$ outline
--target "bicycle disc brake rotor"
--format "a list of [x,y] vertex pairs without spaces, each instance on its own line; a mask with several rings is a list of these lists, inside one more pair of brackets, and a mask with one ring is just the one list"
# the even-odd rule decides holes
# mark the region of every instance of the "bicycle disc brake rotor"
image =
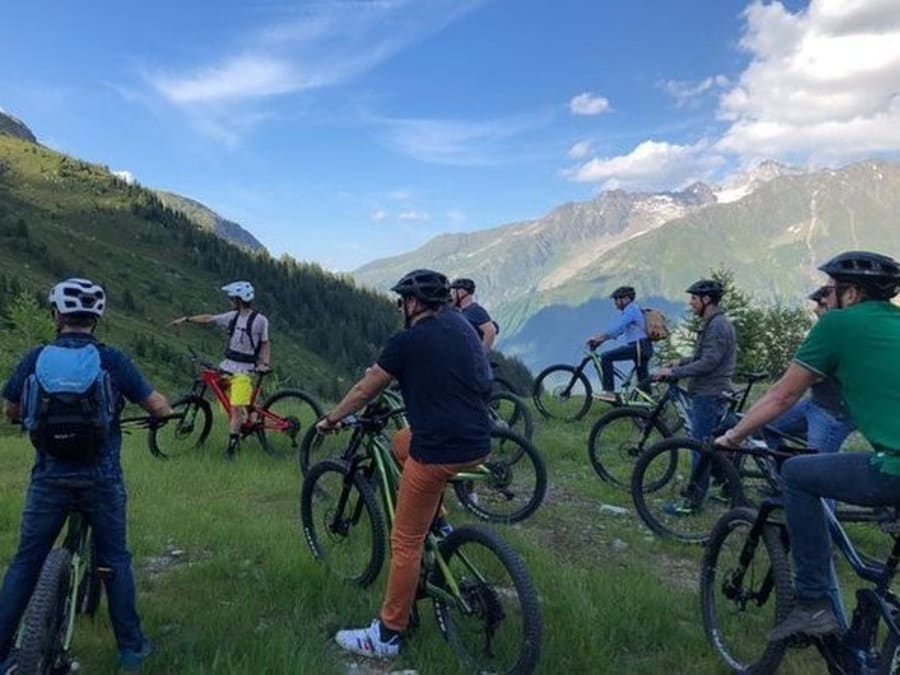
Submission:
[[496,591],[488,584],[475,580],[466,580],[460,584],[460,592],[470,609],[468,615],[477,618],[483,622],[485,638],[485,651],[490,652],[492,639],[496,630],[505,618],[505,614]]
[[511,484],[513,477],[512,467],[508,463],[501,461],[494,461],[484,464],[490,473],[490,479],[487,484],[494,489],[505,489]]

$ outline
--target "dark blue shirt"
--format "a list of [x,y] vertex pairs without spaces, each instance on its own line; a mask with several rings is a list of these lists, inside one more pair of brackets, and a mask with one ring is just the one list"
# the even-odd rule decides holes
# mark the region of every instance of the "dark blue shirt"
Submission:
[[396,333],[389,339],[377,361],[379,366],[399,381],[412,431],[411,456],[420,462],[428,464],[450,464],[475,460],[487,454],[490,448],[490,422],[486,401],[492,387],[492,376],[489,362],[475,332],[461,313],[448,309],[419,321],[410,328]]
[[476,302],[472,302],[460,310],[465,317],[475,328],[478,333],[479,337],[483,337],[483,332],[479,326],[493,321],[486,310]]
[[[122,397],[136,403],[145,400],[154,390],[131,360],[121,352],[113,348],[100,344],[93,335],[85,333],[68,333],[58,337],[52,344],[57,346],[77,348],[93,342],[100,352],[101,365],[109,374],[115,399],[117,412],[122,406]],[[33,474],[44,472],[56,474],[87,474],[115,479],[121,479],[120,449],[122,440],[117,414],[104,445],[92,464],[64,462],[45,453],[38,449]],[[34,371],[41,347],[37,347],[28,352],[17,365],[2,391],[2,398],[14,403],[19,403],[26,380]]]

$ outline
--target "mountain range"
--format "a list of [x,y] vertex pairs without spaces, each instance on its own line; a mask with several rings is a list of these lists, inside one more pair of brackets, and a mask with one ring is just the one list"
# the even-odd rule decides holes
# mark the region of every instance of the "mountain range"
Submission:
[[352,273],[359,283],[385,290],[402,272],[415,267],[435,267],[453,277],[470,276],[477,282],[479,300],[501,322],[501,348],[536,368],[558,360],[571,360],[588,334],[599,331],[615,312],[606,297],[615,286],[635,285],[642,303],[679,315],[685,304],[684,289],[693,281],[722,266],[734,272],[736,284],[766,302],[798,303],[822,279],[815,267],[840,250],[864,248],[894,253],[900,243],[900,164],[887,160],[868,160],[836,169],[805,171],[768,161],[733,177],[720,187],[697,182],[680,191],[654,193],[605,190],[589,201],[565,204],[534,220],[512,223],[481,231],[439,235],[416,250],[370,263]]

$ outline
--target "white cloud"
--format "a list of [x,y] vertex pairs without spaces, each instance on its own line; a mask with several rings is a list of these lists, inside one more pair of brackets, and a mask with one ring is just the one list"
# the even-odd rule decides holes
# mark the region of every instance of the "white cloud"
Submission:
[[728,86],[729,80],[725,75],[710,76],[698,81],[667,80],[660,83],[659,87],[674,98],[678,107],[684,107],[697,104],[703,96],[708,94],[715,90]]
[[412,209],[410,209],[400,213],[398,216],[399,220],[410,222],[424,222],[430,220],[429,214],[425,212]]
[[243,133],[230,127],[228,122],[233,105],[252,103],[273,97],[341,84],[373,68],[412,44],[434,34],[482,4],[486,0],[382,0],[362,3],[329,0],[323,2],[305,3],[294,10],[293,17],[277,25],[268,26],[242,39],[244,46],[237,55],[231,54],[212,62],[179,69],[160,68],[144,75],[151,87],[163,100],[189,110],[194,119],[213,120],[207,131],[224,140]]
[[421,161],[431,163],[464,166],[499,164],[515,161],[509,146],[521,135],[546,124],[546,118],[541,116],[515,117],[483,121],[423,119],[377,118],[371,121],[382,128],[379,134],[381,142],[395,151]]
[[567,153],[568,157],[575,159],[581,159],[588,156],[593,150],[593,142],[590,140],[584,140],[578,142],[571,146]]
[[893,0],[814,0],[807,10],[792,14],[777,2],[766,6],[755,2],[744,12],[748,27],[739,45],[752,56],[738,83],[720,99],[720,118],[731,123],[717,147],[742,156],[805,156],[812,161],[846,160],[875,152],[900,151],[900,4]]
[[387,198],[393,201],[409,201],[412,197],[412,193],[408,190],[399,189],[388,193]]
[[566,176],[574,181],[600,183],[604,189],[624,188],[631,189],[669,189],[689,182],[707,177],[724,162],[722,157],[709,152],[708,142],[702,141],[692,145],[681,145],[649,140],[640,144],[626,155],[593,159],[566,172]]
[[389,217],[389,213],[382,209],[376,209],[370,214],[370,219],[374,222],[381,222],[385,220]]
[[602,96],[589,92],[584,92],[573,97],[569,102],[569,109],[572,114],[579,115],[598,115],[612,110],[609,100]]
[[109,172],[114,176],[124,181],[126,184],[131,185],[135,184],[136,180],[134,176],[130,171],[124,170],[114,170]]

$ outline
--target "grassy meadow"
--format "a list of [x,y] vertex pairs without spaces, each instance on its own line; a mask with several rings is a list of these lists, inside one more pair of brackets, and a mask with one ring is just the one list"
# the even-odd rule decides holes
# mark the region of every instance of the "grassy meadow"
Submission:
[[[387,570],[371,588],[359,590],[336,581],[312,559],[299,527],[299,480],[295,462],[272,460],[253,439],[246,441],[237,463],[223,462],[224,419],[216,409],[214,430],[204,449],[170,461],[155,460],[147,450],[146,431],[126,437],[123,459],[129,496],[129,535],[145,631],[158,645],[143,673],[384,673],[411,668],[423,674],[465,673],[451,648],[442,639],[429,606],[419,605],[424,621],[395,664],[370,664],[341,653],[331,639],[337,628],[367,624],[379,608]],[[517,526],[497,526],[526,560],[541,599],[544,639],[540,673],[725,673],[702,633],[697,588],[701,548],[657,540],[639,523],[627,494],[603,483],[591,470],[586,453],[587,434],[601,407],[595,406],[582,422],[566,425],[536,420],[535,442],[547,459],[550,485],[546,502],[531,519]],[[33,450],[25,438],[5,431],[0,440],[0,565],[4,568],[13,552]],[[80,621],[73,650],[86,674],[115,672],[116,653],[104,606],[96,619]],[[789,654],[781,673],[820,673],[824,665],[810,649]],[[451,523],[469,519],[451,494],[447,496]],[[629,513],[620,515],[601,510],[603,503],[625,506]]]

